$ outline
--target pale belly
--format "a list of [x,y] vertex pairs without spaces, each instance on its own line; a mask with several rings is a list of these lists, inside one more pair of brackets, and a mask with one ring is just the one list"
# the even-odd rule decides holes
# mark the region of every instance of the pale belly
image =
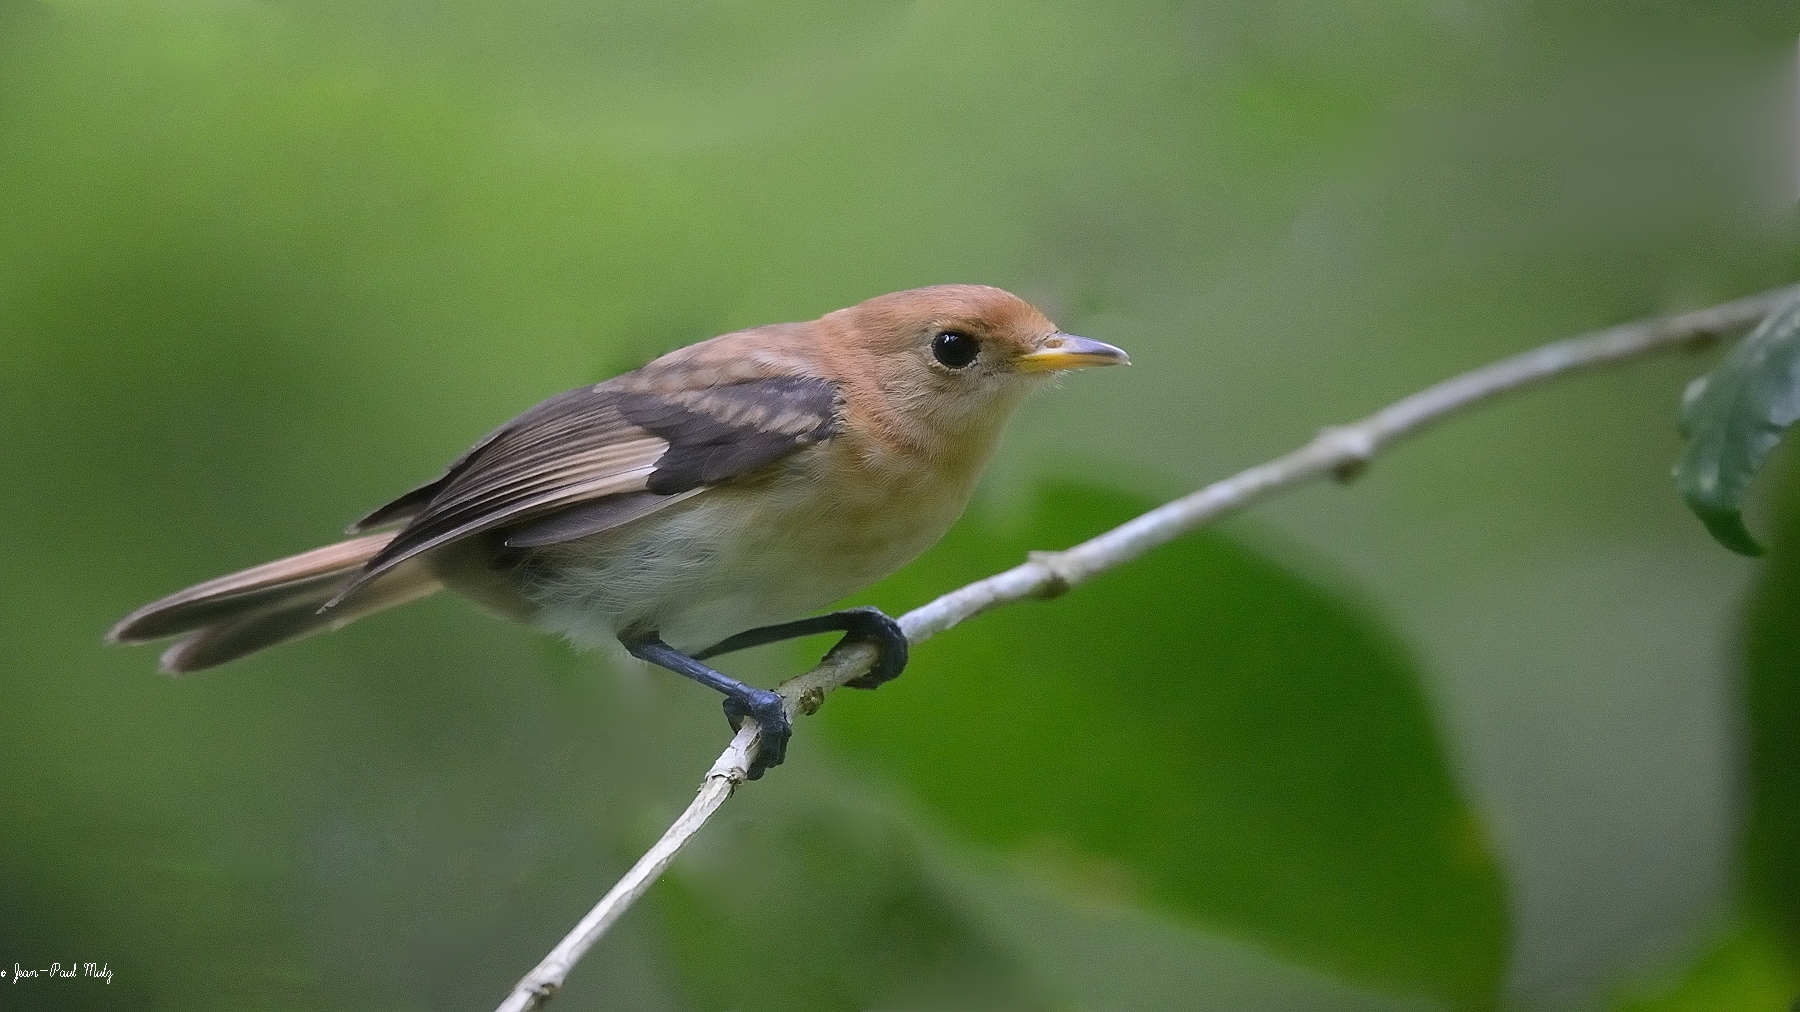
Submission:
[[967,485],[897,488],[855,487],[830,497],[817,491],[823,485],[846,485],[802,480],[769,483],[757,488],[717,488],[612,531],[540,550],[531,565],[521,568],[517,588],[534,606],[533,624],[585,644],[612,643],[622,634],[656,633],[677,649],[694,652],[743,630],[804,617],[890,574],[936,542],[961,513],[970,494]]

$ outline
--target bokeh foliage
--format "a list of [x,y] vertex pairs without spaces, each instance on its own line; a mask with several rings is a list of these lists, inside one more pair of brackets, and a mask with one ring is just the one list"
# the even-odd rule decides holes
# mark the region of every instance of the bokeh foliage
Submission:
[[[0,991],[20,1008],[488,1008],[658,830],[723,741],[716,701],[653,673],[611,666],[440,599],[181,683],[153,676],[148,651],[102,651],[98,634],[130,607],[189,582],[316,544],[537,399],[729,327],[812,316],[877,292],[951,279],[1003,284],[1041,302],[1064,326],[1127,346],[1137,366],[1073,379],[1026,409],[967,528],[873,598],[901,608],[1039,548],[1063,547],[1143,503],[1249,464],[1452,371],[1593,325],[1790,281],[1800,272],[1783,138],[1795,24],[1786,6],[1355,2],[1333,5],[990,3],[125,3],[0,0],[0,736],[0,962],[109,961],[114,984]],[[779,774],[742,793],[672,880],[577,972],[557,1008],[877,1008],[1360,1009],[1667,1003],[1664,1008],[1757,1007],[1794,981],[1793,485],[1770,487],[1772,555],[1756,569],[1710,544],[1668,486],[1679,390],[1711,361],[1689,359],[1588,380],[1474,415],[1384,459],[1352,491],[1312,490],[1057,600],[988,616],[923,647],[905,679],[875,695],[833,697]],[[796,658],[770,650],[742,670],[772,680]]]
[[[846,754],[890,773],[935,817],[962,838],[1038,860],[1072,880],[1162,905],[1365,982],[1479,1008],[1498,997],[1506,934],[1502,884],[1474,813],[1457,796],[1411,661],[1376,621],[1235,540],[1201,533],[1049,604],[1002,611],[920,650],[919,690],[838,702],[824,722]],[[869,595],[892,611],[1014,564],[1036,545],[1066,545],[1142,513],[1154,504],[1082,486],[1052,485],[1010,523],[975,517],[922,560]]]

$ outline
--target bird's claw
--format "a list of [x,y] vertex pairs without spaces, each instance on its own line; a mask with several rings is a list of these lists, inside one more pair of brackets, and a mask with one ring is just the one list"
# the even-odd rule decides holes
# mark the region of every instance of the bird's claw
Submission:
[[792,731],[792,724],[782,697],[772,690],[754,689],[744,698],[728,695],[724,701],[724,711],[734,731],[740,729],[744,719],[748,717],[756,720],[760,730],[760,740],[746,777],[750,780],[760,779],[766,770],[782,763]]
[[[818,627],[829,622],[846,633],[833,652],[847,644],[867,643],[877,649],[876,661],[868,672],[845,683],[852,688],[874,689],[899,675],[908,662],[909,644],[899,624],[875,607],[860,607],[815,619],[752,630],[730,638],[694,655],[696,660],[797,635],[826,631]],[[782,696],[771,690],[749,688],[738,683],[729,684],[723,710],[735,731],[747,717],[757,720],[761,733],[757,752],[747,773],[748,779],[758,779],[769,769],[783,762],[793,726]]]
[[898,623],[875,607],[860,607],[846,612],[849,622],[845,635],[838,646],[850,643],[867,643],[877,649],[877,658],[870,671],[845,683],[849,688],[874,689],[898,676],[905,668],[909,655],[909,642]]

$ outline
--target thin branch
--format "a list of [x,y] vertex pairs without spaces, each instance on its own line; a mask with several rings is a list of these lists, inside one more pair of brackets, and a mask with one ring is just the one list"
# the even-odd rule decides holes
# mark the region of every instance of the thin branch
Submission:
[[[1800,298],[1800,284],[1768,291],[1701,310],[1615,326],[1534,349],[1447,380],[1393,404],[1354,424],[1326,429],[1305,446],[1164,505],[1065,551],[1035,553],[1021,565],[947,593],[898,619],[910,642],[917,644],[985,611],[1018,601],[1053,597],[1201,526],[1288,489],[1327,477],[1349,481],[1386,447],[1482,402],[1565,375],[1600,368],[1676,349],[1700,347],[1752,325],[1780,305]],[[652,884],[744,778],[759,740],[755,721],[747,721],[707,775],[696,799],[662,837],[499,1006],[499,1012],[520,1012],[541,1007],[557,991],[576,962]],[[815,713],[827,692],[869,671],[876,653],[869,645],[848,644],[829,653],[817,667],[779,686],[791,715]]]
[[757,738],[757,724],[747,719],[728,747],[708,773],[696,798],[648,852],[611,888],[599,902],[517,986],[499,1008],[499,1012],[511,1012],[539,1008],[555,994],[572,968],[611,926],[655,881],[744,778]]

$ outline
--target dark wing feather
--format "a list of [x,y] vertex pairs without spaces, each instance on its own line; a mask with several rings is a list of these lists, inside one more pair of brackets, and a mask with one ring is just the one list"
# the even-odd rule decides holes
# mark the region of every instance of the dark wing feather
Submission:
[[829,438],[838,427],[837,387],[821,378],[783,377],[688,389],[663,381],[656,390],[628,385],[637,374],[557,396],[526,412],[479,444],[438,480],[371,514],[364,523],[385,522],[410,512],[411,520],[331,603],[337,604],[385,571],[414,556],[463,537],[501,527],[519,527],[507,540],[519,547],[541,546],[591,534],[638,518],[708,487],[760,468],[804,446]]
[[647,481],[647,490],[661,494],[675,494],[726,480],[771,463],[797,448],[829,438],[839,425],[836,386],[827,381],[809,377],[781,377],[695,390],[668,392],[628,391],[621,394],[620,411],[627,419],[667,440],[670,446]]

